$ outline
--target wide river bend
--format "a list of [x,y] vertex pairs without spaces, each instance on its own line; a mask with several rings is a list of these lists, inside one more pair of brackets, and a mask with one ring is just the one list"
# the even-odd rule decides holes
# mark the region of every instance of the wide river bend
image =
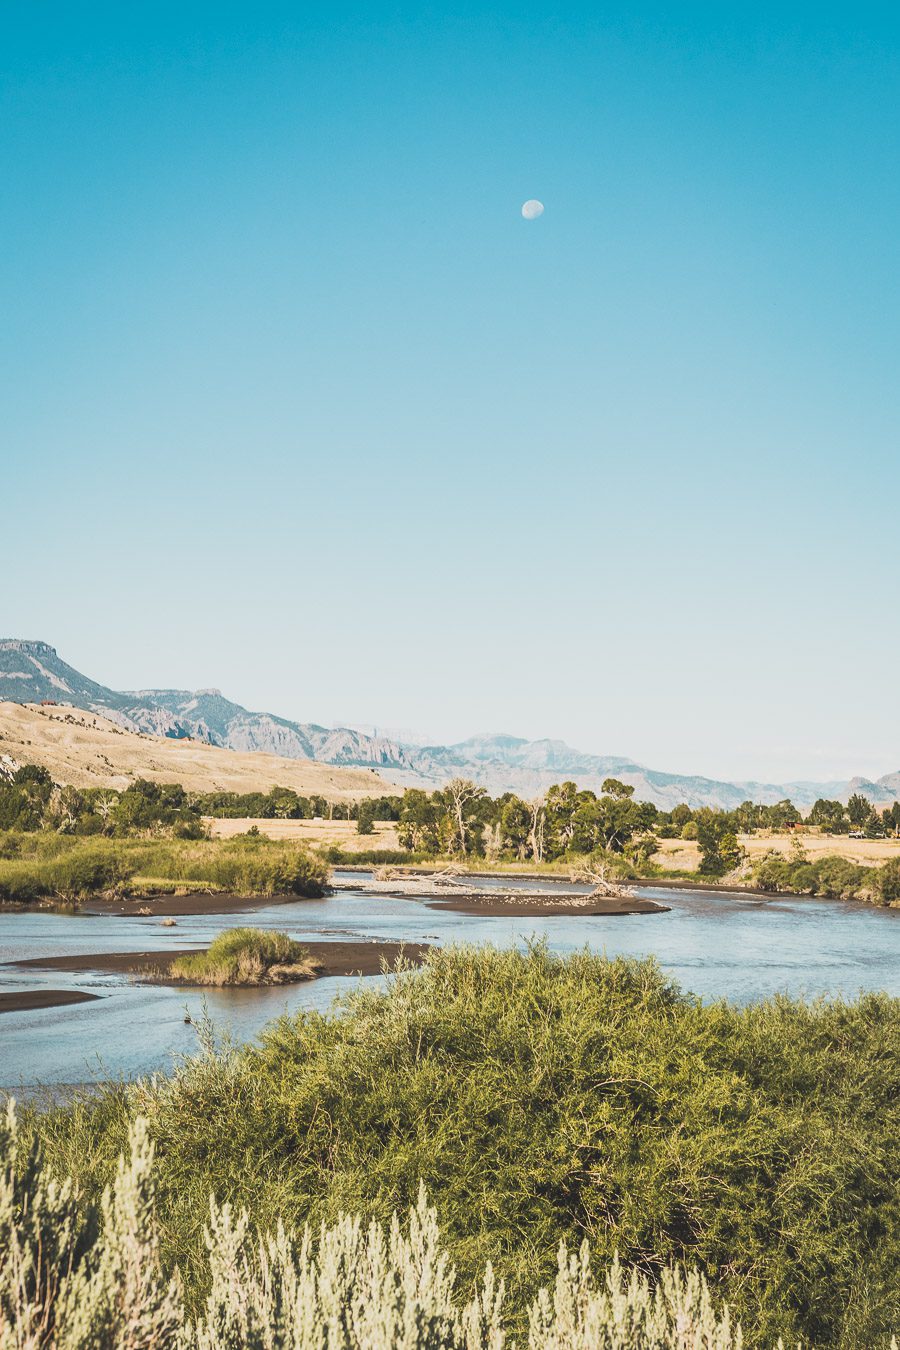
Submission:
[[[864,990],[881,990],[900,997],[900,912],[858,904],[804,899],[758,900],[744,896],[654,888],[643,893],[672,908],[664,914],[605,917],[577,916],[482,917],[429,908],[427,901],[342,891],[322,900],[273,905],[244,914],[185,916],[169,929],[153,917],[65,914],[38,910],[0,913],[0,992],[44,987],[85,990],[101,997],[91,1002],[0,1015],[0,1088],[25,1097],[44,1084],[52,1089],[170,1069],[176,1057],[197,1049],[196,1022],[205,1008],[219,1031],[239,1040],[250,1040],[275,1016],[302,1008],[328,1009],[336,996],[360,984],[356,978],[325,978],[308,984],[253,990],[198,990],[147,985],[122,975],[18,969],[9,963],[36,957],[207,946],[220,930],[243,924],[283,930],[301,940],[380,940],[524,946],[532,937],[544,937],[553,951],[569,952],[587,947],[610,955],[651,956],[685,988],[708,1000],[727,998],[741,1005],[782,991],[803,998],[853,996]],[[585,889],[559,884],[561,894]]]

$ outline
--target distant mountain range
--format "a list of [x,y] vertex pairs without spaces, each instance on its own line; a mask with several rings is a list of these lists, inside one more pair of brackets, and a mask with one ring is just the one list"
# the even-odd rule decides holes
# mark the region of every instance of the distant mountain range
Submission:
[[531,741],[507,735],[482,735],[451,746],[414,746],[344,728],[329,729],[314,723],[299,723],[264,712],[253,712],[225,698],[218,689],[116,691],[81,674],[59,658],[55,649],[44,642],[0,638],[0,700],[21,703],[58,702],[103,714],[127,729],[173,739],[189,738],[238,751],[262,751],[293,759],[310,759],[333,765],[374,767],[400,785],[432,788],[458,775],[475,779],[495,795],[509,790],[530,798],[556,782],[572,779],[581,787],[599,789],[604,779],[612,775],[634,786],[637,797],[667,809],[679,803],[731,808],[748,799],[769,804],[788,797],[806,809],[820,796],[844,800],[855,791],[877,804],[900,798],[900,770],[873,781],[861,778],[840,781],[783,783],[729,782],[652,770],[627,758],[586,754],[554,739]]

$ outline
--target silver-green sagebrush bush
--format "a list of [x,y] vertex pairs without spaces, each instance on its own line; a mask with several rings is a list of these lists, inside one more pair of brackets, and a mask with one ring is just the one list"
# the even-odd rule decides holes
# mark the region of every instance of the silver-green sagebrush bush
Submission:
[[[345,1216],[331,1226],[323,1225],[315,1242],[307,1228],[297,1241],[280,1225],[274,1235],[254,1234],[248,1216],[211,1202],[206,1238],[210,1280],[206,1302],[192,1322],[186,1314],[178,1275],[163,1271],[154,1203],[153,1148],[141,1118],[130,1129],[130,1156],[122,1158],[97,1207],[82,1206],[71,1182],[50,1178],[35,1145],[23,1146],[11,1107],[0,1131],[3,1159],[0,1177],[0,1350],[291,1350],[502,1350],[511,1345],[504,1328],[503,1289],[488,1266],[480,1287],[466,1303],[458,1291],[455,1273],[441,1247],[436,1217],[422,1189],[405,1229],[395,1215],[388,1229]],[[560,1247],[555,1288],[540,1290],[529,1311],[528,1350],[742,1350],[741,1330],[731,1325],[727,1309],[717,1310],[703,1277],[668,1268],[654,1289],[637,1273],[627,1274],[616,1261],[599,1287],[593,1282],[586,1243],[576,1255]]]

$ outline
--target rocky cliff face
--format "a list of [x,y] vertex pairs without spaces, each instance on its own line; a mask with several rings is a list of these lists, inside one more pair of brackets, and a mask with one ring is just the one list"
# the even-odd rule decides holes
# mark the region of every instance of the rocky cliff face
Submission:
[[104,714],[125,728],[167,738],[187,738],[235,750],[268,752],[291,759],[308,759],[341,766],[371,766],[387,772],[397,784],[432,788],[458,776],[474,779],[495,795],[511,790],[529,798],[566,779],[599,792],[605,778],[613,776],[634,787],[636,796],[667,810],[680,803],[731,809],[747,799],[772,804],[789,796],[798,807],[808,808],[819,796],[844,800],[856,790],[878,805],[900,797],[900,770],[875,781],[855,778],[849,782],[771,784],[752,782],[730,782],[659,772],[623,757],[588,755],[554,739],[531,741],[506,735],[477,736],[452,746],[409,746],[346,728],[328,729],[317,724],[293,722],[266,712],[253,712],[227,699],[219,689],[115,691],[91,680],[61,660],[48,643],[0,639],[0,699],[21,703],[51,700]]
[[121,695],[89,679],[60,659],[55,649],[45,642],[6,639],[0,641],[0,698],[15,702],[39,702],[46,700],[69,702],[81,707],[101,705],[105,708],[120,705]]
[[252,712],[224,697],[218,688],[193,691],[152,689],[130,692],[115,691],[85,677],[60,659],[55,649],[45,643],[10,639],[0,640],[0,699],[18,703],[52,701],[102,713],[126,729],[174,739],[189,737],[212,745],[243,751],[262,751],[293,759],[308,759],[343,766],[393,767],[413,772],[413,764],[404,748],[385,738],[374,738],[351,729],[329,729],[313,724],[298,723],[269,714]]

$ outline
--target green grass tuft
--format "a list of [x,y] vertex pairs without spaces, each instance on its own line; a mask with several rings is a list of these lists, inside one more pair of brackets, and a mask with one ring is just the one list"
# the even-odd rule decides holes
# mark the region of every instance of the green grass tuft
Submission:
[[236,928],[218,934],[207,951],[178,958],[170,968],[169,975],[176,980],[209,986],[254,985],[291,982],[314,978],[320,967],[303,945],[291,939],[287,934],[250,928]]

